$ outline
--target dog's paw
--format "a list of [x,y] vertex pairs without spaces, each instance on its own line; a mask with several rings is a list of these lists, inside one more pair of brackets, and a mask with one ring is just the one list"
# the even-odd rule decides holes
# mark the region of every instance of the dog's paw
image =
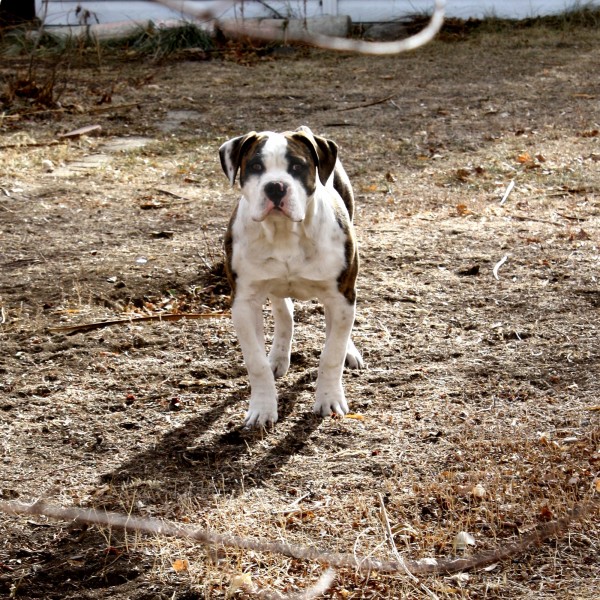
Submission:
[[275,378],[280,378],[284,376],[287,372],[289,368],[290,364],[290,357],[288,353],[276,353],[272,351],[269,355],[268,358],[270,366]]
[[278,418],[277,406],[276,402],[252,401],[251,400],[249,408],[244,421],[244,426],[248,428],[271,425],[277,422]]
[[351,369],[359,370],[364,368],[364,363],[362,357],[360,353],[355,346],[351,339],[348,342],[345,360],[345,364]]
[[328,416],[334,413],[342,417],[350,411],[344,395],[343,388],[338,390],[330,390],[320,393],[318,389],[316,401],[313,407],[313,412],[323,417]]

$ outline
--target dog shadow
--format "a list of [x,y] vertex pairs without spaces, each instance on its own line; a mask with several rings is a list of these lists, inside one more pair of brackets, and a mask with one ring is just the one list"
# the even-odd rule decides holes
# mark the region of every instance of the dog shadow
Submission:
[[[247,401],[247,389],[231,393],[222,401],[187,421],[183,426],[170,430],[148,449],[136,455],[113,471],[101,476],[101,482],[119,486],[136,481],[153,481],[153,487],[185,489],[197,496],[211,497],[216,491],[234,497],[253,487],[262,487],[296,454],[302,451],[311,436],[323,420],[309,411],[299,416],[282,438],[268,428],[244,428],[241,424],[217,435],[210,434],[217,428],[217,421],[221,420],[227,408]],[[297,392],[283,386],[280,390],[278,406],[279,414],[278,424],[272,427],[283,427],[296,406]],[[256,447],[269,435],[280,438],[265,452],[255,452]],[[298,383],[289,382],[288,386],[296,388]],[[254,461],[254,454],[261,457]]]

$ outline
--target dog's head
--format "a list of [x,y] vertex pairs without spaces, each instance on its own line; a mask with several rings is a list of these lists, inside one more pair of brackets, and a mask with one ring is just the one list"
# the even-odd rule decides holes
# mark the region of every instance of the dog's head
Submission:
[[277,217],[283,216],[297,222],[303,221],[306,213],[306,208],[318,185],[325,184],[333,172],[337,157],[337,147],[334,142],[314,135],[308,127],[301,127],[295,131],[282,133],[266,132],[259,133],[253,132],[232,139],[222,145],[219,151],[222,168],[233,186],[239,171],[241,185],[244,196],[250,205],[250,213],[253,220],[262,221],[270,215]]

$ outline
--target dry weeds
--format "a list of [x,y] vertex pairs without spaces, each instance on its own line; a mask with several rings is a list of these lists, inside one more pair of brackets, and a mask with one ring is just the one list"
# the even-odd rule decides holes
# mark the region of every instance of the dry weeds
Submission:
[[[164,66],[115,63],[69,70],[59,106],[42,114],[28,101],[1,122],[0,393],[2,499],[118,511],[271,542],[313,547],[380,560],[394,559],[393,544],[406,560],[467,558],[520,541],[539,526],[559,519],[598,494],[598,283],[600,191],[597,106],[598,32],[590,28],[567,33],[537,29],[442,41],[400,58],[363,58],[304,51],[266,59],[247,55],[242,62],[174,62]],[[356,339],[370,367],[365,373],[344,375],[354,418],[318,420],[309,414],[324,326],[317,303],[300,303],[292,369],[280,385],[281,420],[271,432],[241,430],[248,389],[235,336],[228,319],[132,324],[71,335],[50,333],[52,327],[153,314],[227,311],[227,292],[220,268],[222,234],[235,196],[221,174],[215,150],[226,137],[252,129],[286,129],[304,123],[337,141],[356,189],[362,261]],[[0,590],[17,598],[248,598],[230,574],[248,575],[258,587],[285,595],[301,592],[321,577],[323,567],[310,561],[233,547],[209,552],[194,542],[49,521],[41,517],[6,517],[2,524]],[[598,586],[598,510],[570,525],[568,533],[510,559],[464,575],[410,577],[342,567],[325,598],[596,598]],[[101,135],[45,146],[60,134],[89,124],[101,124]],[[127,135],[139,148],[123,153],[110,143]],[[23,67],[17,60],[1,66],[4,79]],[[109,98],[115,109],[94,113]],[[515,187],[501,206],[508,183]]]

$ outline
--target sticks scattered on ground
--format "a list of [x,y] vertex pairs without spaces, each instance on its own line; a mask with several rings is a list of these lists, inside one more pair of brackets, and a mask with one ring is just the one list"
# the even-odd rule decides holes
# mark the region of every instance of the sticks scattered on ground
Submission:
[[493,275],[496,280],[499,280],[499,271],[501,267],[505,264],[508,259],[508,255],[505,255],[494,265],[493,270]]
[[465,558],[429,558],[418,560],[381,560],[349,554],[332,552],[314,547],[294,545],[283,542],[272,542],[240,536],[221,534],[208,529],[201,529],[186,525],[170,523],[156,519],[75,507],[67,508],[47,504],[41,501],[30,504],[13,501],[0,501],[0,511],[10,515],[33,515],[77,523],[106,526],[127,531],[188,539],[210,546],[237,548],[282,555],[293,558],[317,562],[339,568],[351,568],[364,574],[376,571],[391,573],[410,573],[411,578],[417,575],[438,574],[452,574],[481,568],[494,563],[514,558],[548,539],[564,534],[572,523],[583,519],[600,505],[598,497],[584,503],[580,503],[564,517],[538,526],[518,541]]
[[365,108],[382,104],[394,98],[398,94],[392,94],[384,98],[369,102],[357,105],[336,109],[338,112],[342,112]]
[[515,185],[515,181],[513,180],[512,179],[507,187],[505,192],[500,202],[501,207],[504,203],[505,203],[513,189]]
[[136,317],[83,324],[52,327],[48,328],[49,333],[61,333],[69,335],[77,333],[81,333],[99,329],[115,325],[123,325],[154,321],[177,321],[183,319],[199,319],[222,318],[231,316],[229,312],[213,312],[209,313],[179,313],[173,314],[169,313],[160,315],[154,315],[143,317]]

